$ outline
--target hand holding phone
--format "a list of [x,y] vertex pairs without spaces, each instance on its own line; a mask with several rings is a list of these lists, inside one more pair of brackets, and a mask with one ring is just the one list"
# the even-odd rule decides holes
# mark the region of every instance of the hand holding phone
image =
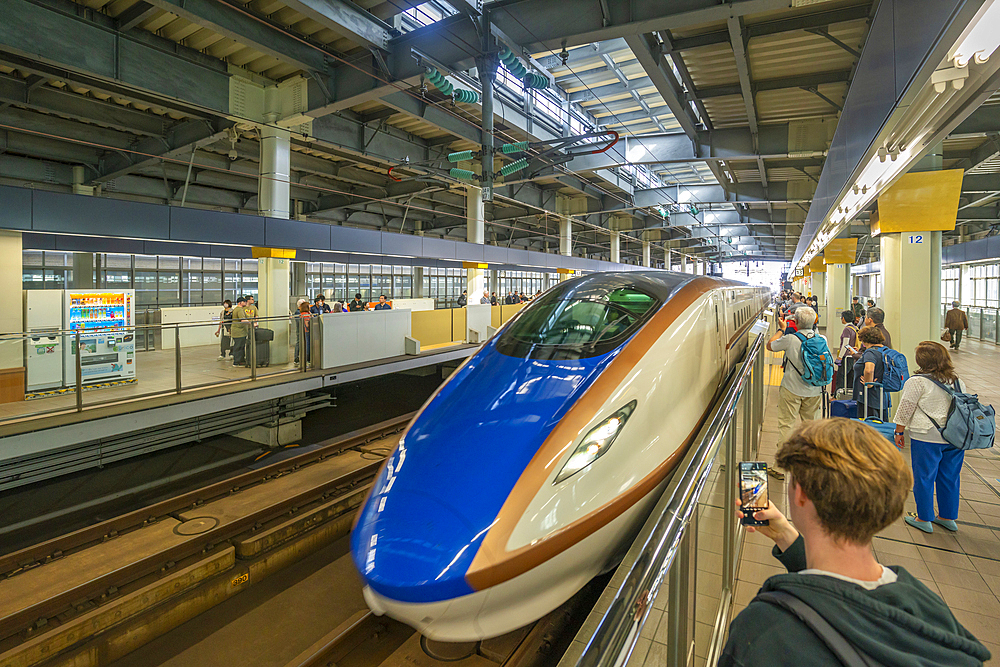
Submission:
[[770,523],[767,519],[759,520],[753,518],[754,512],[769,509],[767,464],[763,462],[744,461],[739,463],[739,489],[740,504],[743,515],[741,519],[741,524],[747,526],[766,526]]

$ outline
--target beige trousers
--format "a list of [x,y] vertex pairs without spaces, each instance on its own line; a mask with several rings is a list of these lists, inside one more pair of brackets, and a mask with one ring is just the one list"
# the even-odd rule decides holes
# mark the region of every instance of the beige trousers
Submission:
[[821,417],[822,396],[806,397],[801,397],[789,391],[783,387],[779,387],[779,399],[777,409],[779,436],[779,443],[784,442],[794,428],[797,418],[806,421],[817,419]]

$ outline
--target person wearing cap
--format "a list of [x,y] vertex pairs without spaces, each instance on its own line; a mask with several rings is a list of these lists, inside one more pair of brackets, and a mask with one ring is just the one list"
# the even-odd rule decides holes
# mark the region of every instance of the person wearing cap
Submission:
[[863,317],[865,311],[863,306],[860,302],[858,296],[854,296],[851,303],[850,310],[853,316],[851,320],[852,322],[856,322]]
[[349,303],[348,307],[351,312],[361,312],[366,310],[366,305],[362,300],[362,296],[360,293],[356,293],[353,300]]
[[950,332],[950,345],[951,349],[958,350],[961,342],[963,332],[969,328],[967,316],[964,310],[961,309],[960,301],[956,300],[952,302],[952,308],[947,312],[944,324],[944,327]]
[[241,366],[245,365],[247,336],[249,335],[249,327],[251,324],[251,316],[247,311],[247,297],[242,295],[237,298],[237,305],[232,312],[232,322],[230,330],[232,337],[232,354],[234,366]]

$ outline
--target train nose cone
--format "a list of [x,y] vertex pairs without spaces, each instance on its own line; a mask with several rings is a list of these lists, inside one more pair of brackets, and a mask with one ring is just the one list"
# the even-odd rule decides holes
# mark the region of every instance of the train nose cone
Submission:
[[352,536],[352,548],[355,564],[367,584],[383,596],[405,602],[427,602],[448,599],[475,592],[466,582],[464,576],[476,552],[481,537],[459,513],[439,499],[424,493],[396,488],[379,511],[378,505],[366,507]]

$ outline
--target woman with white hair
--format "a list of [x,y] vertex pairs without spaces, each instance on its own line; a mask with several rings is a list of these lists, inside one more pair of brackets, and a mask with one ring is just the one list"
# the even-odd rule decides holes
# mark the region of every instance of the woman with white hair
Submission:
[[956,300],[952,302],[952,309],[947,312],[944,325],[949,332],[950,340],[950,347],[958,351],[963,332],[969,328],[967,316],[964,310],[961,309],[961,303]]

